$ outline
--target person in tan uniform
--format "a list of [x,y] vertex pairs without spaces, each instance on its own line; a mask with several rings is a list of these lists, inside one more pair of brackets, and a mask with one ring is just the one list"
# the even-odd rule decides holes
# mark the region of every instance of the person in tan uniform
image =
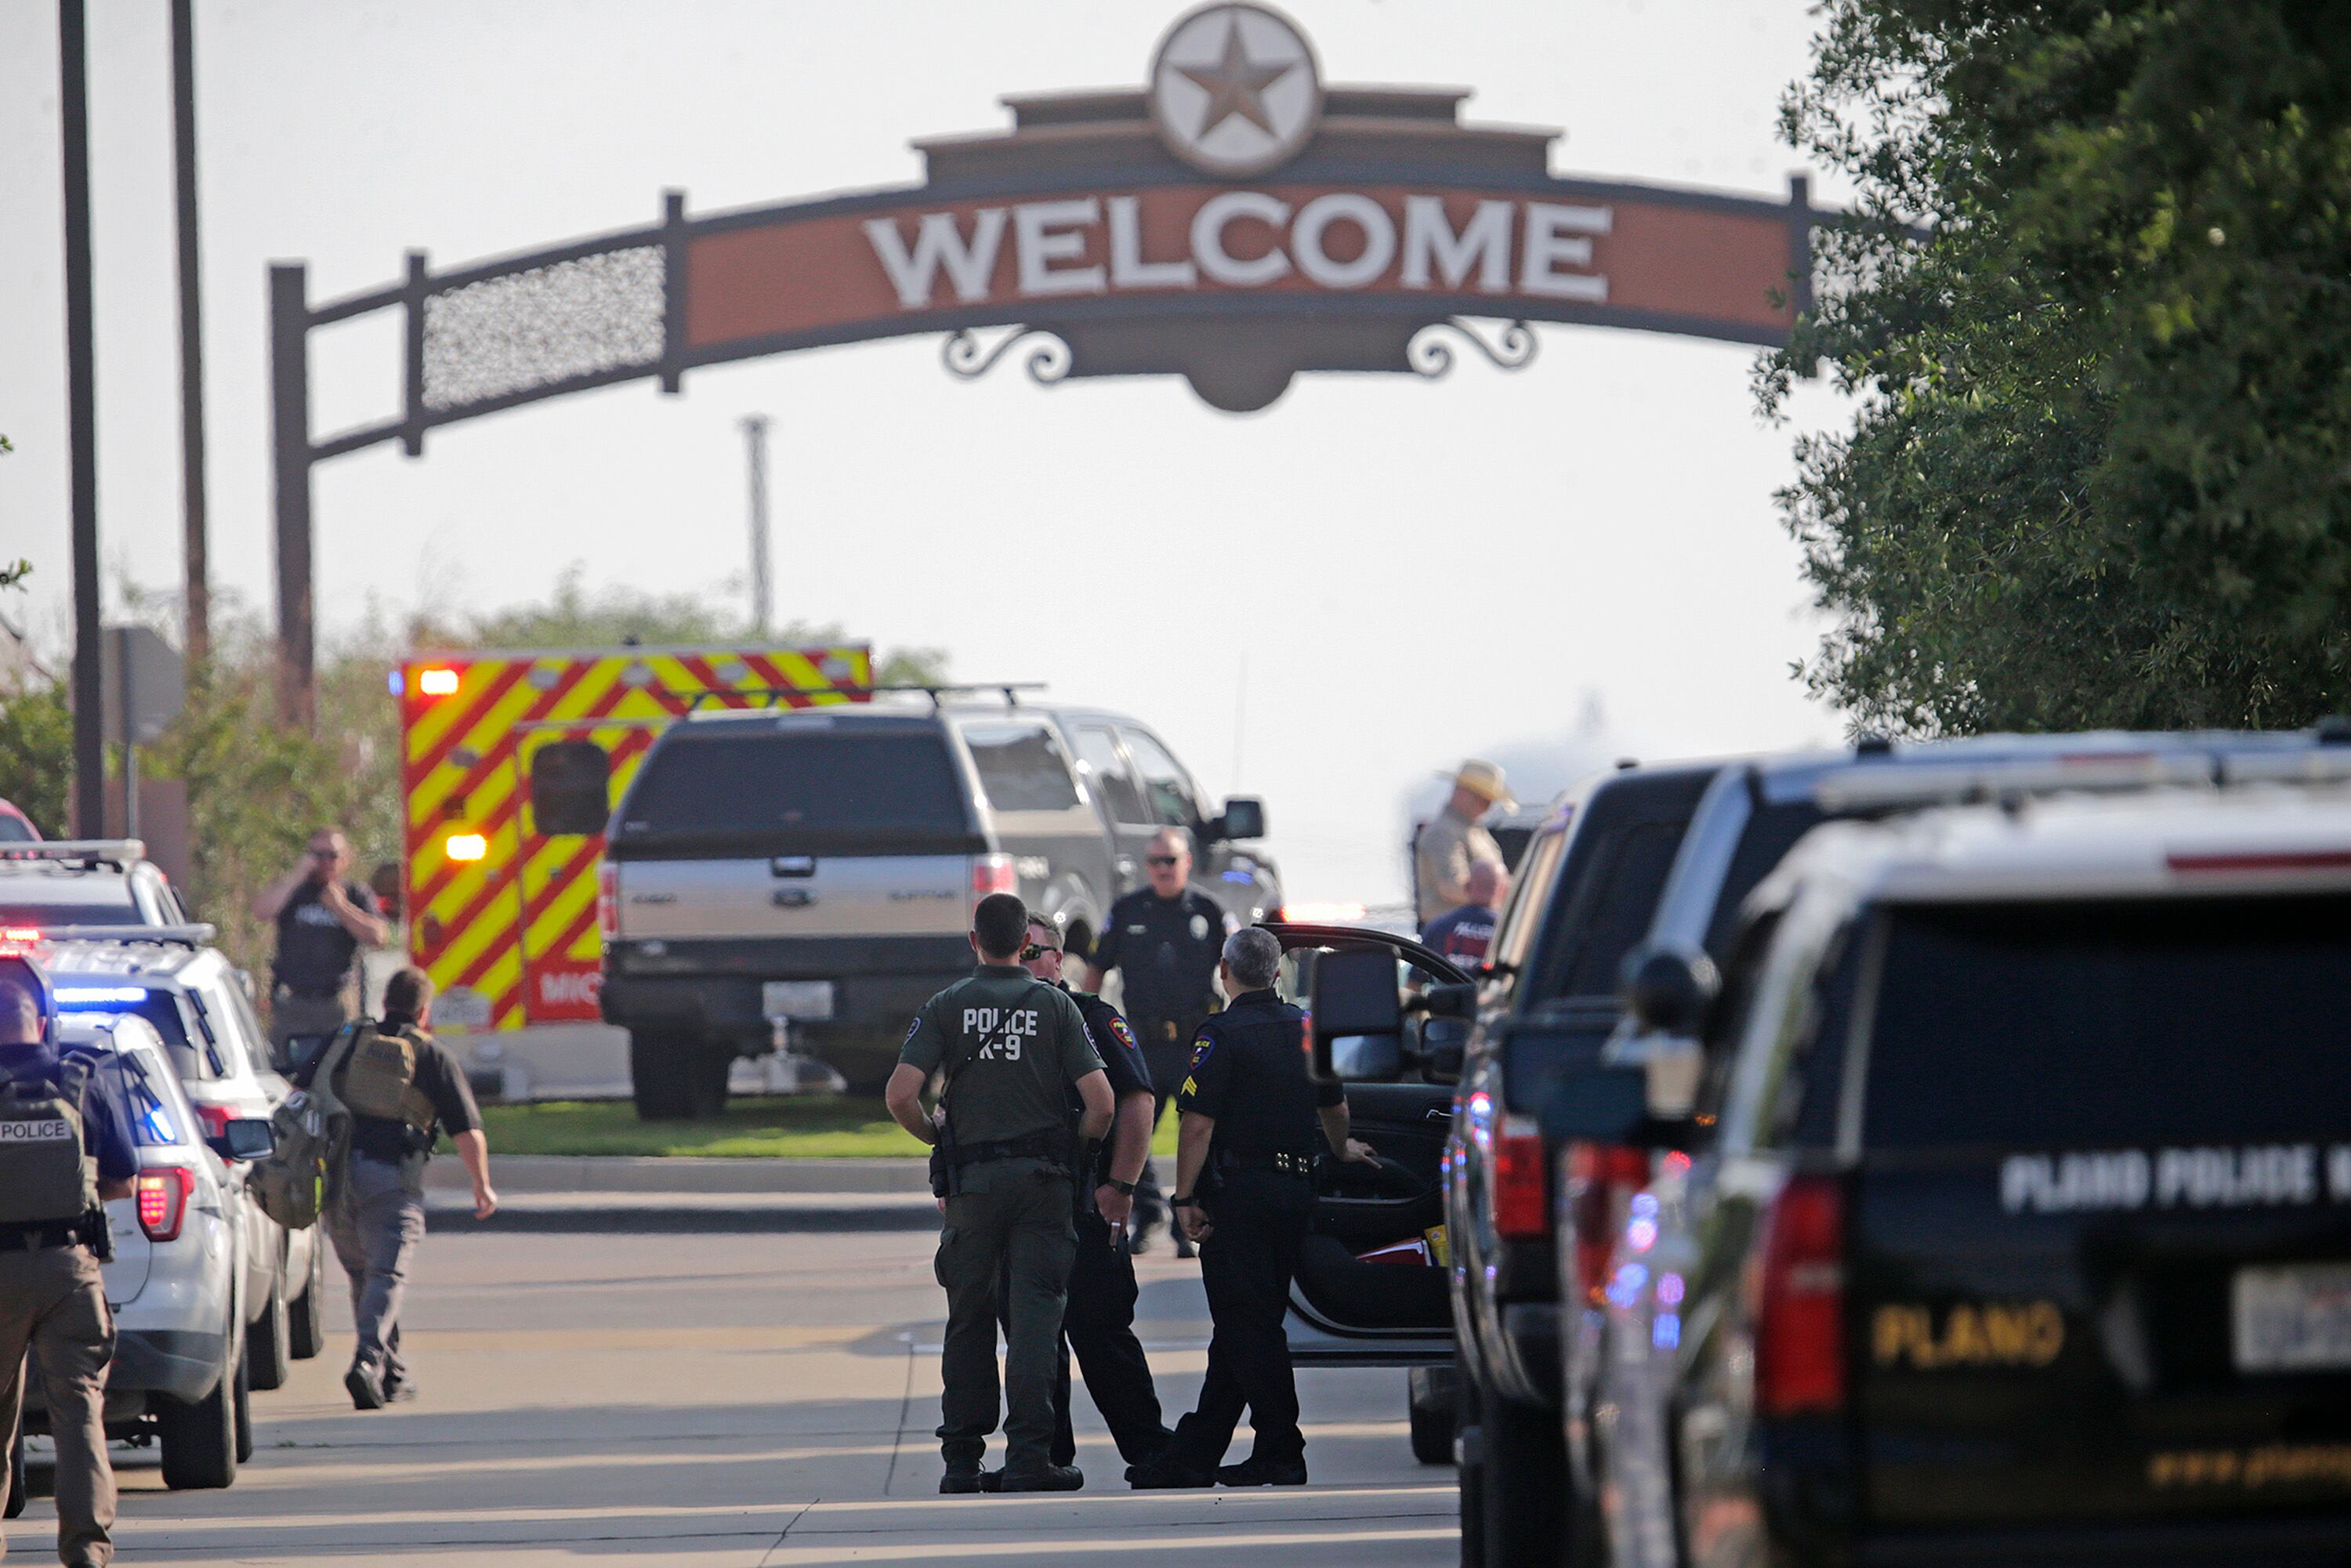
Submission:
[[1470,758],[1458,770],[1449,800],[1438,815],[1422,828],[1415,841],[1415,877],[1418,922],[1424,928],[1441,915],[1471,901],[1468,879],[1471,865],[1483,861],[1501,869],[1506,863],[1496,841],[1479,824],[1479,819],[1506,794],[1503,770],[1490,762]]

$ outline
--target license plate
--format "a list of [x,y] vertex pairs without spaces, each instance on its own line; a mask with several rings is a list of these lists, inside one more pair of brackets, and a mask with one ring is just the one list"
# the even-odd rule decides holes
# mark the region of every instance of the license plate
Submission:
[[2235,1366],[2243,1373],[2351,1369],[2351,1264],[2320,1264],[2245,1269],[2234,1276],[2232,1310]]
[[762,988],[762,1012],[767,1018],[812,1021],[828,1020],[834,1017],[834,983],[829,980],[764,981]]

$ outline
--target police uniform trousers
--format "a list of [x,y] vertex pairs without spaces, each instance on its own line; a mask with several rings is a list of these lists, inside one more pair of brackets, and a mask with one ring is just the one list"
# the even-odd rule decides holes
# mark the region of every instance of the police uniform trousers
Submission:
[[354,1364],[372,1369],[387,1387],[410,1381],[400,1347],[399,1315],[413,1258],[426,1228],[423,1197],[410,1190],[402,1166],[355,1153],[347,1157],[339,1193],[320,1217],[350,1281],[356,1340]]
[[[1068,1286],[1054,1389],[1055,1427],[1050,1450],[1054,1464],[1072,1464],[1076,1454],[1071,1416],[1071,1353],[1123,1458],[1130,1465],[1145,1462],[1161,1451],[1171,1435],[1165,1425],[1148,1361],[1133,1326],[1139,1292],[1132,1260],[1120,1236],[1102,1216],[1089,1208],[1075,1215],[1076,1250]],[[999,1298],[999,1321],[1009,1326]]]
[[[1153,1126],[1155,1134],[1187,1074],[1195,1034],[1208,1015],[1204,1012],[1168,1019],[1138,1019],[1134,1026],[1154,1091]],[[1135,1220],[1139,1227],[1165,1221],[1169,1214],[1154,1157],[1148,1155],[1134,1195]]]
[[975,1164],[954,1172],[934,1269],[947,1297],[948,1319],[943,1343],[942,1450],[950,1470],[977,1465],[1000,1415],[996,1343],[1000,1281],[1007,1327],[1002,1406],[1008,1468],[1024,1473],[1048,1465],[1055,1425],[1054,1393],[1063,1313],[1075,1247],[1072,1184],[1064,1167],[1022,1157]]
[[282,1065],[289,1061],[288,1043],[294,1037],[331,1037],[352,1015],[348,992],[339,992],[321,996],[299,994],[281,989],[272,998],[269,1034],[274,1061]]
[[1261,1166],[1228,1166],[1207,1200],[1212,1232],[1200,1248],[1201,1272],[1213,1322],[1207,1370],[1197,1408],[1179,1422],[1171,1453],[1184,1468],[1207,1471],[1221,1461],[1246,1406],[1255,1432],[1254,1458],[1278,1463],[1298,1460],[1304,1452],[1295,1382],[1283,1325],[1296,1260],[1309,1231],[1313,1193],[1310,1179]]
[[[100,1266],[87,1248],[76,1245],[29,1251],[15,1249],[0,1251],[0,1458],[14,1449],[21,1427],[26,1359],[37,1369],[57,1450],[55,1487],[60,1562],[103,1566],[113,1560],[110,1529],[116,1517],[116,1485],[107,1453],[103,1421],[106,1375],[115,1344],[114,1322],[104,1295]],[[0,1505],[5,1505],[11,1478],[0,1463]]]

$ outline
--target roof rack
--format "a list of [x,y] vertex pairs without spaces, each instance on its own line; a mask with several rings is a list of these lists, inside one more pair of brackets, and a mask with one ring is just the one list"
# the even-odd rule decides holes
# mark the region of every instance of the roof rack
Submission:
[[722,691],[674,691],[669,694],[684,700],[689,715],[708,704],[732,704],[733,699],[766,699],[747,703],[752,707],[776,707],[778,698],[825,695],[870,696],[878,695],[919,693],[929,696],[935,709],[941,706],[943,693],[1000,693],[1008,706],[1019,706],[1019,693],[1046,690],[1044,682],[904,684],[837,686],[821,688],[787,686],[736,687]]
[[37,940],[44,945],[76,941],[130,945],[149,944],[200,947],[211,945],[218,935],[215,925],[192,922],[188,924],[150,925],[91,925],[37,927]]
[[0,862],[79,862],[93,865],[110,865],[125,870],[146,858],[144,841],[137,839],[114,840],[76,840],[0,842]]
[[2200,746],[2125,752],[2086,751],[2048,758],[1996,761],[1916,759],[1902,768],[1860,766],[1836,769],[1819,779],[1813,790],[1816,803],[1834,812],[1983,803],[2074,792],[2114,793],[2164,788],[2223,788],[2253,784],[2338,785],[2351,781],[2351,756],[2339,749],[2255,747],[2234,750],[2225,746]]

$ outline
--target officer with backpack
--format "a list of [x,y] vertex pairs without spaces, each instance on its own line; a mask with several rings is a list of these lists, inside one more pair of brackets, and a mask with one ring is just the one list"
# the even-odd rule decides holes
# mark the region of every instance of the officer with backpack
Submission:
[[[943,1349],[942,1492],[1073,1490],[1084,1484],[1078,1469],[1051,1462],[1055,1386],[1066,1292],[1077,1243],[1073,1224],[1075,1172],[1092,1169],[1113,1113],[1113,1092],[1076,1002],[1020,967],[1029,915],[1019,896],[995,893],[978,901],[969,938],[979,963],[976,974],[935,995],[918,1013],[884,1092],[891,1115],[914,1137],[945,1149],[948,1189],[935,1273],[949,1300]],[[980,1471],[986,1437],[999,1420],[995,1330],[1000,1273],[1008,1322],[1005,1375],[1006,1466],[988,1487]],[[921,1106],[921,1092],[935,1072],[944,1075],[944,1119],[935,1125]],[[1084,1105],[1073,1149],[1065,1096],[1073,1088]]]
[[[114,1324],[104,1294],[100,1265],[111,1254],[103,1202],[130,1196],[139,1164],[126,1097],[109,1057],[87,1051],[59,1052],[47,979],[28,959],[0,954],[0,1458],[15,1451],[20,1435],[25,1371],[28,1356],[39,1367],[55,1445],[59,1560],[70,1567],[101,1568],[112,1561],[116,1493],[104,1432],[105,1381],[114,1345]],[[5,1509],[11,1475],[0,1467],[0,1511]]]
[[417,1396],[417,1385],[401,1354],[398,1315],[413,1255],[425,1230],[423,1172],[440,1132],[446,1130],[472,1180],[475,1217],[486,1218],[496,1207],[480,1113],[462,1066],[428,1031],[434,991],[431,978],[413,967],[397,971],[385,984],[381,1020],[348,1024],[297,1077],[298,1085],[348,1118],[349,1130],[322,1221],[350,1281],[357,1343],[345,1385],[357,1410],[374,1410]]

